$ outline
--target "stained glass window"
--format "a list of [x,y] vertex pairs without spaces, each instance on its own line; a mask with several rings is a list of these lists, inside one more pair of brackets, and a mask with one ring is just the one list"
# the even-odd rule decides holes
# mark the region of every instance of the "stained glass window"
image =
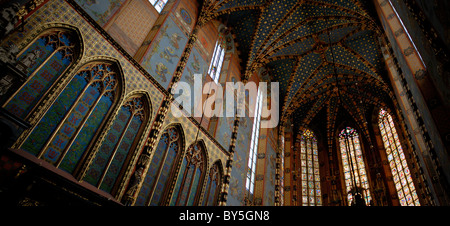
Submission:
[[103,121],[104,121],[114,102],[119,84],[117,80],[117,66],[104,62],[93,62],[85,65],[81,68],[66,87],[60,94],[30,135],[21,147],[21,148],[58,167],[72,174],[85,151],[89,149],[94,142],[94,138]]
[[208,73],[215,83],[218,83],[224,58],[225,52],[224,45],[222,39],[220,37],[218,41],[216,41],[215,47],[208,72]]
[[302,206],[321,206],[322,204],[321,192],[319,167],[318,154],[317,142],[316,138],[314,134],[311,130],[307,129],[303,133],[301,137],[300,154],[301,167],[302,201]]
[[22,65],[27,71],[28,80],[5,105],[5,109],[17,116],[22,118],[26,118],[41,100],[59,77],[64,72],[77,56],[76,52],[78,47],[75,40],[75,36],[69,32],[61,30],[51,30],[45,32],[34,41],[18,58],[19,65]]
[[370,205],[371,197],[370,193],[369,188],[368,178],[365,166],[364,159],[362,155],[362,151],[360,143],[359,134],[352,127],[347,127],[340,132],[339,139],[341,156],[347,195],[349,205],[351,205],[353,201],[353,195],[357,193],[361,194],[365,201],[366,205]]
[[181,154],[182,139],[178,127],[170,127],[163,132],[154,153],[152,159],[136,201],[135,205],[140,206],[153,205],[151,206],[162,205],[164,193],[169,189],[170,183],[173,179],[174,169]]
[[206,189],[203,200],[203,206],[213,206],[217,205],[218,200],[221,187],[222,176],[222,172],[221,167],[218,163],[215,163],[211,168],[209,172],[206,188]]
[[254,123],[253,124],[252,135],[249,154],[248,166],[246,182],[246,189],[248,192],[248,197],[251,201],[252,200],[254,189],[256,169],[257,155],[258,146],[259,138],[259,134],[261,114],[262,104],[263,101],[262,94],[261,90],[258,90],[258,92],[255,109]]
[[166,4],[168,0],[149,0],[152,5],[154,6],[158,13],[160,13]]
[[203,147],[199,141],[189,147],[185,156],[182,163],[180,171],[171,200],[170,205],[183,206],[188,206],[197,205],[204,179],[206,170],[205,167],[206,166],[205,151]]
[[113,123],[101,145],[97,153],[84,178],[84,180],[93,185],[94,185],[107,192],[111,192],[111,191],[128,156],[132,151],[140,137],[141,129],[147,118],[144,103],[143,97],[133,97],[124,104],[120,109]]
[[378,123],[382,137],[383,142],[386,152],[391,171],[399,199],[402,206],[419,206],[420,204],[418,197],[411,175],[410,171],[408,167],[402,147],[391,116],[387,111],[381,109],[379,113],[379,119]]

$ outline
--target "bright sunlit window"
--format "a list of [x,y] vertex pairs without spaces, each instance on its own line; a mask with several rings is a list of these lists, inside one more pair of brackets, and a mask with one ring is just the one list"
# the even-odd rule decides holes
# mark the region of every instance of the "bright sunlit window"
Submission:
[[208,73],[215,83],[218,83],[222,66],[224,58],[225,52],[225,50],[222,43],[219,38],[219,40],[216,42],[215,47],[213,54],[208,72]]
[[160,13],[166,4],[168,0],[149,0],[149,1],[155,8],[158,12],[159,13]]
[[401,206],[421,206],[416,191],[406,159],[397,133],[391,115],[385,110],[381,109],[379,113],[379,122],[378,122],[383,141],[390,167],[393,178],[400,202]]
[[351,205],[353,201],[353,194],[358,193],[362,195],[365,201],[366,205],[370,205],[371,197],[366,169],[362,152],[359,136],[355,129],[348,127],[341,131],[339,138],[340,148],[346,188],[348,201],[348,204]]
[[300,155],[301,161],[301,172],[302,194],[302,206],[321,206],[322,204],[320,182],[320,180],[318,154],[317,142],[316,138],[314,134],[311,130],[307,129],[303,133],[301,137],[301,151]]
[[259,139],[259,134],[261,115],[262,104],[263,102],[262,94],[261,90],[258,90],[258,93],[256,102],[254,120],[251,139],[250,149],[249,154],[248,167],[246,183],[246,191],[247,189],[249,196],[250,200],[253,195],[254,191],[255,179],[256,168],[257,156],[258,143]]

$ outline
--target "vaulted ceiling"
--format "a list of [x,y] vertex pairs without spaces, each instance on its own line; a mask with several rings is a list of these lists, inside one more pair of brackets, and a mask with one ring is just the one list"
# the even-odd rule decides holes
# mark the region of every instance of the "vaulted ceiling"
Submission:
[[205,1],[204,3],[210,17],[218,17],[230,27],[235,36],[235,41],[238,45],[243,77],[247,78],[261,67],[267,67],[272,80],[280,83],[280,114],[282,122],[293,121],[297,128],[306,127],[320,111],[325,112],[328,132],[334,132],[339,111],[343,111],[361,127],[365,127],[365,113],[370,106],[383,106],[391,97],[389,86],[383,72],[384,64],[378,42],[378,38],[382,32],[368,10],[370,1],[352,0],[223,0],[221,1]]

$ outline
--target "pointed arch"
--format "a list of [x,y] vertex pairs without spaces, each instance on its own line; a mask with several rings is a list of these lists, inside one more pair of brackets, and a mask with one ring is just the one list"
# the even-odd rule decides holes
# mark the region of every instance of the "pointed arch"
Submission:
[[380,109],[378,113],[378,127],[380,131],[383,144],[386,154],[390,170],[392,174],[393,180],[397,193],[401,206],[420,206],[419,196],[416,191],[413,181],[403,149],[392,117],[387,110]]
[[29,119],[32,114],[43,101],[54,89],[68,71],[76,65],[81,58],[83,49],[82,36],[77,28],[66,24],[49,24],[45,28],[39,29],[40,33],[31,34],[30,40],[19,53],[17,57],[17,66],[26,76],[25,81],[3,105],[4,109],[23,119]]
[[62,91],[56,98],[51,106],[30,133],[20,147],[22,149],[29,152],[61,169],[73,174],[88,150],[91,150],[98,138],[100,132],[105,125],[114,110],[123,97],[123,85],[124,83],[122,71],[118,61],[105,60],[97,60],[88,62],[79,67],[75,75],[70,80]]
[[320,182],[319,162],[318,147],[317,138],[313,131],[309,129],[305,129],[300,136],[300,171],[301,175],[302,203],[303,206],[322,206],[322,196]]
[[204,206],[218,206],[219,196],[222,186],[222,180],[224,173],[222,162],[218,159],[212,166],[209,170],[207,183],[206,184],[206,188],[202,202],[203,207]]
[[364,159],[361,140],[358,132],[354,128],[350,127],[345,127],[339,134],[339,145],[341,160],[342,169],[344,178],[345,190],[347,193],[347,200],[349,205],[353,205],[356,200],[354,200],[354,195],[361,195],[364,200],[366,205],[370,205],[371,199],[371,195],[369,187],[369,181],[368,174],[366,170],[366,164]]
[[182,158],[185,147],[185,137],[183,131],[182,126],[178,124],[173,124],[166,127],[166,129],[162,132],[158,143],[155,150],[154,149],[152,158],[136,200],[134,205],[139,206],[145,206],[152,205],[150,206],[165,205],[165,204],[172,189],[172,181],[174,181],[176,177],[176,172]]
[[179,175],[178,176],[173,194],[169,205],[184,206],[189,206],[198,205],[204,180],[206,175],[206,170],[208,166],[208,160],[206,147],[203,141],[201,140],[192,144],[187,148],[185,156],[183,159]]
[[147,125],[151,117],[152,108],[150,99],[147,93],[136,93],[128,96],[118,110],[115,116],[98,148],[98,150],[89,166],[89,168],[84,176],[83,180],[95,186],[100,189],[110,193],[115,194],[127,168],[131,160],[136,154],[139,147]]

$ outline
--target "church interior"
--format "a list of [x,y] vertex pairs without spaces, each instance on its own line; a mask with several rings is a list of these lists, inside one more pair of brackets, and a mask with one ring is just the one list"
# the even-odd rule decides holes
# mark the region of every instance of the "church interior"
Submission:
[[[450,2],[435,0],[106,0],[0,0],[0,125],[0,202],[2,206],[450,206],[450,16]],[[204,107],[210,105],[214,110],[235,111],[219,89],[230,90],[235,83],[257,85],[257,94],[246,91],[242,97],[232,91],[236,103],[240,97],[244,115],[206,114]],[[180,84],[186,84],[193,93],[183,93],[185,102],[180,101]],[[195,89],[198,80],[210,88]],[[268,115],[262,108],[277,113]],[[269,127],[267,121],[277,122]],[[214,95],[213,104],[207,101]]]

